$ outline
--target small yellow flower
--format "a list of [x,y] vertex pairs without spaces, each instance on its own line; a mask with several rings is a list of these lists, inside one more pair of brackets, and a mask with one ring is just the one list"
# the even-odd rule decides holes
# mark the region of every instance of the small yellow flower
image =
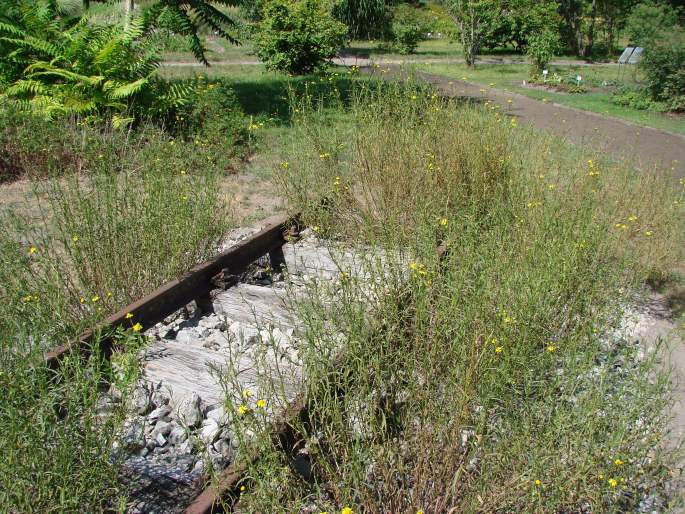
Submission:
[[540,479],[536,479],[535,481],[535,485],[538,486],[542,485],[540,484],[542,483]]
[[513,103],[513,100],[509,99],[507,101],[508,105],[509,104]]
[[243,404],[238,407],[238,411],[239,415],[243,415],[249,412],[249,408],[245,405]]
[[98,302],[100,299],[101,298],[97,295],[96,295],[92,297],[91,300],[94,303]]
[[245,389],[242,393],[242,394],[244,398],[248,398],[252,396],[252,394],[251,390],[247,389]]
[[490,83],[489,86],[491,87],[493,87],[497,84],[493,83]]
[[183,200],[181,201],[185,201],[184,202],[188,200],[188,199],[187,195],[182,195],[181,199]]
[[37,252],[37,248],[35,246],[31,246],[29,250],[29,254],[35,254]]
[[645,231],[645,236],[649,237],[653,235],[653,232],[648,230],[649,231]]
[[504,348],[502,346],[498,346],[495,348],[495,352],[499,354],[500,353],[502,353]]
[[72,235],[72,238],[71,238],[74,243],[78,241],[79,239],[80,238],[76,235]]
[[106,295],[109,299],[110,298],[113,296],[111,292],[107,292]]
[[80,297],[79,300],[81,304],[84,304],[86,301],[87,300],[83,297]]
[[287,162],[283,162],[282,161],[281,166],[284,169],[288,169],[289,165],[289,163]]
[[247,488],[243,485],[241,485],[240,490],[242,492],[244,492],[246,489]]
[[615,488],[618,484],[617,480],[612,478],[608,480],[609,485],[613,488]]
[[444,227],[448,225],[448,219],[446,218],[441,218],[439,221],[439,225]]
[[135,332],[139,332],[142,330],[143,326],[138,322],[132,326],[132,330]]
[[348,507],[344,507],[341,511],[341,514],[354,514],[354,512],[352,508]]
[[266,400],[264,399],[259,399],[257,402],[257,407],[261,408],[265,408],[266,406]]
[[129,312],[125,315],[125,319],[131,319],[133,318],[133,314]]
[[316,225],[312,227],[312,229],[314,232],[318,232],[320,231],[320,227]]
[[417,96],[416,95],[412,95],[411,98],[411,100],[416,100],[417,98]]
[[599,474],[598,477],[598,479],[602,480],[604,479],[604,475],[603,474]]
[[625,462],[618,458],[614,460],[614,464],[617,466],[622,466],[624,463]]
[[547,348],[547,352],[551,353],[555,351],[556,351],[556,347],[552,345],[548,345]]
[[424,514],[424,510],[422,509],[418,509],[420,510],[417,510],[416,514]]
[[633,215],[632,215],[628,217],[628,221],[633,222],[634,222],[638,219],[637,216]]

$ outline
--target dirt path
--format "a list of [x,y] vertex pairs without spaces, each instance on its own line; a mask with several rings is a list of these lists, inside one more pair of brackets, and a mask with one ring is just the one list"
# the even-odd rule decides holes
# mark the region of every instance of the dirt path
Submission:
[[[679,176],[685,176],[685,136],[639,125],[618,119],[553,103],[547,103],[518,94],[491,88],[481,85],[423,72],[414,72],[416,76],[434,85],[438,91],[448,96],[491,101],[501,106],[502,111],[524,123],[560,136],[577,145],[587,145],[601,152],[607,152],[620,159],[627,159],[643,170],[675,170]],[[405,73],[398,67],[390,67],[388,72],[379,75],[384,78],[396,78]],[[374,74],[374,69],[368,67],[365,72]]]

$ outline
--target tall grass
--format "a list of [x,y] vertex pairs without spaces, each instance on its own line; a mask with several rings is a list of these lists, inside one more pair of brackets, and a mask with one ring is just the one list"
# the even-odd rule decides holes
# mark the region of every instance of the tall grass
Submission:
[[[338,282],[313,286],[299,308],[305,328],[302,344],[307,419],[293,421],[296,447],[286,451],[262,432],[262,418],[244,416],[236,429],[260,448],[263,457],[249,469],[250,480],[238,508],[247,512],[335,511],[347,506],[358,512],[630,512],[649,497],[661,508],[669,501],[665,491],[671,457],[661,447],[669,403],[669,377],[655,367],[654,353],[643,359],[641,347],[617,332],[623,312],[648,278],[667,274],[683,257],[683,189],[673,177],[643,174],[574,149],[480,107],[448,102],[417,88],[404,86],[361,87],[348,122],[334,122],[310,96],[299,105],[292,153],[276,173],[294,208],[303,210],[305,220],[327,239],[346,241],[366,257],[367,279],[356,278],[342,265]],[[311,477],[296,473],[291,460],[303,457],[311,463]]]
[[[70,337],[213,254],[231,219],[220,200],[219,182],[224,169],[208,155],[201,144],[182,144],[154,128],[140,127],[135,136],[66,125],[63,134],[71,147],[84,147],[77,160],[56,161],[37,176],[23,206],[3,209],[0,239],[0,300],[4,308],[0,324],[0,382],[3,392],[0,402],[0,512],[99,512],[125,505],[125,494],[116,483],[117,463],[112,444],[122,419],[127,387],[135,377],[138,361],[133,357],[140,342],[130,336],[122,337],[112,365],[103,367],[96,353],[90,360],[68,359],[56,374],[43,365],[42,352],[64,343]],[[113,384],[123,400],[107,406],[100,395],[104,384]],[[35,132],[32,141],[40,146],[41,132]]]

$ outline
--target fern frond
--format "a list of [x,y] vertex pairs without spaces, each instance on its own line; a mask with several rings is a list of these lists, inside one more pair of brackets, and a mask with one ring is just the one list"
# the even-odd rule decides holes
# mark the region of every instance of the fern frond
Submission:
[[128,26],[124,29],[121,40],[125,44],[129,44],[138,38],[142,36],[145,31],[146,26],[145,23],[145,18],[138,16],[136,17],[132,17],[129,21]]
[[104,76],[96,75],[90,76],[77,73],[61,68],[56,67],[44,62],[38,62],[29,66],[26,70],[30,78],[45,76],[49,76],[61,78],[71,82],[77,82],[84,83],[91,86],[97,86],[104,80]]
[[119,99],[128,98],[140,92],[149,82],[149,78],[145,77],[132,82],[121,84],[113,83],[115,82],[106,83],[103,89],[107,94],[108,98]]
[[194,1],[192,4],[192,8],[195,15],[205,24],[210,27],[220,35],[230,41],[231,43],[236,44],[237,40],[230,35],[224,28],[226,26],[235,26],[235,21],[211,5],[202,1]]
[[44,95],[48,93],[48,89],[42,82],[29,79],[23,79],[17,81],[5,89],[6,94],[12,96],[27,95]]
[[11,44],[17,47],[28,50],[32,50],[37,53],[51,57],[56,57],[60,52],[58,47],[46,41],[27,35],[22,39],[3,37],[0,40]]
[[9,23],[1,22],[0,20],[0,33],[11,34],[12,36],[23,37],[27,34],[22,30],[22,29],[15,25]]

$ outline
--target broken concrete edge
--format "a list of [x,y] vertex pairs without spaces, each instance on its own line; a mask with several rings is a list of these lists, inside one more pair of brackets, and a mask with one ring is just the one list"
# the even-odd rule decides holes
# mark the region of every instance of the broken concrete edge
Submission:
[[291,215],[280,213],[266,219],[259,224],[262,228],[258,232],[211,259],[195,266],[181,277],[167,282],[148,295],[126,306],[108,317],[94,329],[85,331],[75,339],[44,354],[44,361],[47,367],[54,370],[58,369],[63,358],[75,351],[87,356],[91,351],[91,344],[94,340],[98,342],[102,354],[107,358],[111,352],[111,336],[117,328],[139,323],[142,332],[192,301],[207,295],[213,287],[211,280],[225,268],[237,273],[244,271],[250,264],[264,255],[278,249],[287,242],[288,237],[296,234],[300,224],[299,214]]

